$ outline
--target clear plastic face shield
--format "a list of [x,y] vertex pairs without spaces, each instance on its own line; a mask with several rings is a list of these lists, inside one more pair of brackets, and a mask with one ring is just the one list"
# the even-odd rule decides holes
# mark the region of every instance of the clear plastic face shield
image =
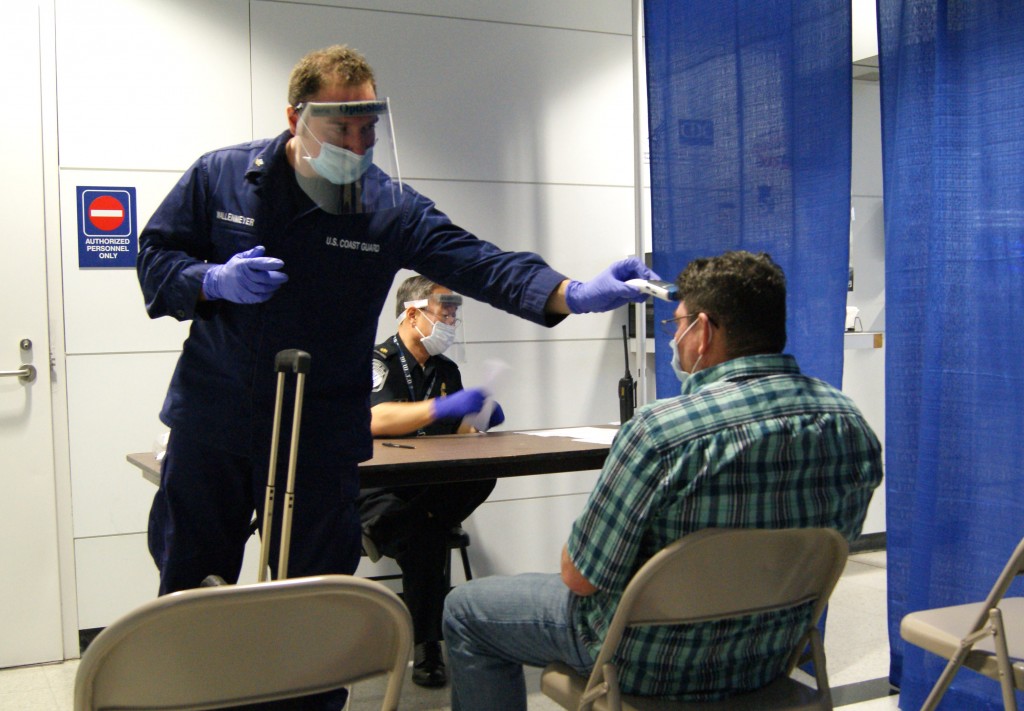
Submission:
[[430,355],[444,354],[457,362],[465,362],[465,338],[461,314],[462,296],[450,293],[436,293],[424,299],[404,302],[403,306],[405,310],[399,318],[399,323],[403,322],[410,307],[417,309],[424,318],[418,319],[418,332],[421,338],[420,342]]
[[295,170],[299,185],[318,207],[332,214],[351,214],[370,213],[393,208],[400,204],[401,180],[389,103],[387,98],[379,100],[331,103],[303,102],[294,108],[299,113],[295,129],[300,153]]

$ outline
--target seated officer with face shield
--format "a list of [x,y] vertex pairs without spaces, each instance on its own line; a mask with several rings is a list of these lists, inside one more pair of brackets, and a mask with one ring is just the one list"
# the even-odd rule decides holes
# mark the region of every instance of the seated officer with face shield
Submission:
[[[478,388],[464,389],[457,364],[442,354],[455,342],[461,297],[421,276],[410,277],[399,286],[395,313],[400,319],[397,334],[374,348],[372,365],[371,430],[375,437],[387,437],[465,433],[474,431],[462,418],[481,411],[488,396]],[[384,555],[394,558],[402,570],[403,596],[414,621],[415,653],[413,681],[422,686],[442,686],[448,681],[440,646],[443,603],[448,590],[444,574],[448,531],[465,520],[491,493],[496,483],[492,480],[362,490],[358,502],[363,528],[363,546],[372,561]],[[495,403],[488,426],[498,425],[505,419],[500,407]]]

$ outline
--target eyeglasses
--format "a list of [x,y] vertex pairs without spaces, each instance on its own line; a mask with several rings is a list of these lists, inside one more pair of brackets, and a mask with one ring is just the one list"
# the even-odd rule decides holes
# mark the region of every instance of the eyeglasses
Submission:
[[700,314],[687,314],[682,316],[660,320],[661,327],[663,334],[669,337],[674,338],[676,332],[679,326],[679,321],[686,319],[691,319]]
[[[684,319],[692,319],[706,312],[697,312],[692,314],[687,314],[682,316],[661,320],[660,322],[663,333],[670,338],[674,338],[679,326],[678,322]],[[718,325],[715,319],[707,314],[709,323],[717,329]]]

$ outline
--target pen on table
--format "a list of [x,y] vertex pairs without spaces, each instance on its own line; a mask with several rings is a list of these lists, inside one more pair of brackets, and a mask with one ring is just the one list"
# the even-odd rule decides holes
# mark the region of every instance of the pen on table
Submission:
[[393,442],[382,442],[382,446],[389,447],[397,448],[414,449],[415,447],[411,445],[395,443]]

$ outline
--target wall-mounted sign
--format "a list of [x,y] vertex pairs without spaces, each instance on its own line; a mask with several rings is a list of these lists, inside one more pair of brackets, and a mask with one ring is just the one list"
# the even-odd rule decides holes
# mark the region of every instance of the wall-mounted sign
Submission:
[[137,241],[136,192],[134,187],[89,187],[77,186],[77,208],[79,247],[79,267],[135,267],[138,249]]

